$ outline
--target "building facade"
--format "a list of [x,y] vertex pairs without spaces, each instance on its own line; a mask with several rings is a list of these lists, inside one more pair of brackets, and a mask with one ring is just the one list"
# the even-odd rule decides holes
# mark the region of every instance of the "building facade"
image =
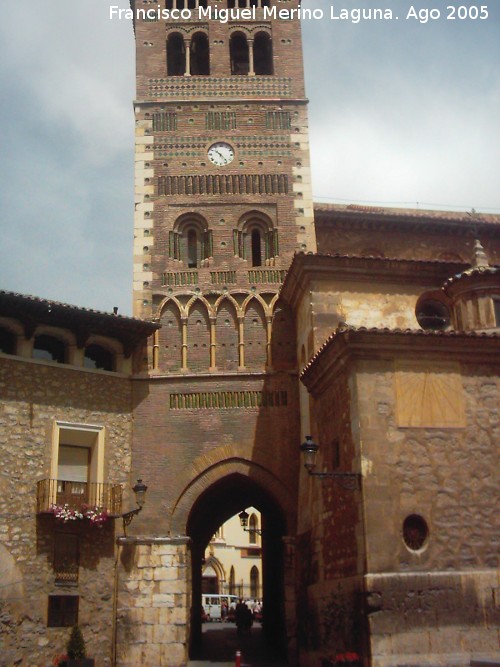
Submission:
[[[500,217],[475,214],[312,204],[307,119],[299,20],[269,19],[266,0],[250,2],[251,18],[209,19],[197,7],[244,9],[230,0],[187,1],[184,20],[137,18],[134,23],[137,57],[133,314],[142,319],[123,318],[7,293],[0,300],[3,482],[0,560],[7,584],[0,591],[6,664],[46,665],[64,644],[65,626],[77,620],[99,665],[182,667],[201,654],[201,597],[207,546],[222,524],[249,506],[261,514],[261,579],[265,632],[294,666],[310,667],[338,652],[357,651],[366,666],[470,664],[471,658],[498,659],[498,582],[495,466],[498,446],[500,287]],[[133,505],[133,498],[120,496],[140,477],[148,484],[147,501],[124,535],[111,520],[99,528],[86,513],[89,507],[119,517]],[[304,470],[299,446],[308,434],[319,447],[315,476]],[[83,518],[57,521],[54,513],[65,506]],[[296,0],[279,4],[296,10]]]

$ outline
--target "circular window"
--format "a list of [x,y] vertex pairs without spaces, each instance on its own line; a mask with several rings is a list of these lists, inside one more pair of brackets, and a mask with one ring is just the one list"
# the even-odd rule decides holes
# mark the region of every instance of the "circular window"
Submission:
[[421,549],[426,542],[429,532],[426,521],[419,515],[414,514],[408,516],[403,523],[403,538],[406,545],[411,551],[417,551]]
[[450,323],[450,314],[449,310],[445,304],[439,301],[430,299],[419,303],[416,310],[416,317],[419,324],[423,329],[429,330],[442,330],[447,328]]

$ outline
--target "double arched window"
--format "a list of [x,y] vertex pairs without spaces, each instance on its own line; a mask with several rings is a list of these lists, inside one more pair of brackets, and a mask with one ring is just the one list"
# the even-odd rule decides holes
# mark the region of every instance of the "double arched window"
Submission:
[[271,221],[265,217],[258,214],[248,216],[239,224],[238,228],[235,232],[235,252],[240,258],[248,260],[253,268],[265,265],[267,260],[271,259],[279,254],[278,241],[278,234],[277,230],[273,228]]
[[167,76],[173,76],[196,75],[210,75],[209,47],[208,36],[203,32],[198,31],[194,33],[190,41],[185,40],[181,33],[173,32],[168,35],[166,52],[167,60]]
[[195,269],[200,267],[203,261],[211,257],[213,253],[213,245],[212,232],[208,228],[206,221],[200,216],[187,216],[182,218],[175,223],[174,228],[169,234],[169,255],[172,259],[176,259],[184,262],[185,266],[189,269]]
[[257,32],[253,40],[247,40],[246,34],[241,31],[237,31],[231,34],[230,41],[230,51],[231,73],[234,75],[269,75],[273,74],[273,65],[272,42],[270,35],[266,32]]

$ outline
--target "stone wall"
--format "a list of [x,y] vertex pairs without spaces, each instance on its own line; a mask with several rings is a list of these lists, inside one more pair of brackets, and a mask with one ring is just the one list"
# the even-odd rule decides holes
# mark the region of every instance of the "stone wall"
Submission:
[[[465,427],[399,427],[395,376],[398,366],[390,362],[358,361],[356,380],[360,415],[360,443],[366,476],[364,480],[367,560],[367,588],[373,665],[382,666],[426,660],[438,664],[467,664],[470,657],[498,655],[499,647],[497,630],[499,615],[496,604],[498,585],[496,536],[498,532],[498,498],[495,480],[499,419],[499,369],[467,363],[461,365],[461,384],[452,390],[464,394]],[[410,515],[420,515],[428,525],[428,536],[421,548],[409,548],[403,538],[403,521]],[[440,411],[429,410],[444,399],[450,405],[457,397],[446,393],[449,385],[444,381],[434,385],[435,392],[426,396],[413,387],[415,410],[423,400],[428,402],[427,419],[439,419]],[[429,361],[429,387],[433,376],[442,374],[435,361]]]
[[119,554],[116,586],[117,592],[116,665],[123,667],[185,667],[188,658],[187,649],[191,600],[190,579],[191,564],[187,538],[120,538],[118,542]]
[[[0,632],[4,638],[0,665],[16,664],[45,667],[57,655],[64,653],[70,628],[47,627],[48,594],[79,596],[79,616],[89,656],[97,658],[99,666],[109,664],[111,652],[112,592],[114,553],[114,527],[112,521],[103,528],[84,526],[88,522],[57,523],[52,515],[36,516],[36,482],[50,477],[54,421],[105,427],[105,481],[129,486],[132,422],[130,380],[103,372],[78,369],[56,364],[1,356],[0,361],[0,445],[2,453],[2,475],[0,479],[0,513],[3,518],[0,528],[0,570],[5,585],[0,586],[1,624]],[[80,546],[80,566],[77,586],[56,585],[54,570],[54,531],[70,531],[78,534]]]

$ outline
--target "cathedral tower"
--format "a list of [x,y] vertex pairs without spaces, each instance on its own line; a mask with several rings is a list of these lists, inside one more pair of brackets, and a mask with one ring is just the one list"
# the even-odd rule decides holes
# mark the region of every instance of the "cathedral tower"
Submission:
[[[163,326],[155,347],[154,369],[171,372],[229,371],[271,368],[271,323],[278,290],[295,251],[316,251],[311,191],[307,117],[299,20],[273,18],[273,0],[166,0],[165,8],[150,0],[136,4],[137,94],[136,103],[134,293],[134,315],[141,317],[161,317]],[[151,10],[147,18],[137,17],[138,10]],[[286,9],[297,9],[297,0],[289,1]],[[199,297],[199,304],[192,309],[192,297]],[[230,298],[221,310],[220,303],[225,296]],[[228,21],[220,10],[229,10]],[[274,10],[283,9],[281,2]]]

